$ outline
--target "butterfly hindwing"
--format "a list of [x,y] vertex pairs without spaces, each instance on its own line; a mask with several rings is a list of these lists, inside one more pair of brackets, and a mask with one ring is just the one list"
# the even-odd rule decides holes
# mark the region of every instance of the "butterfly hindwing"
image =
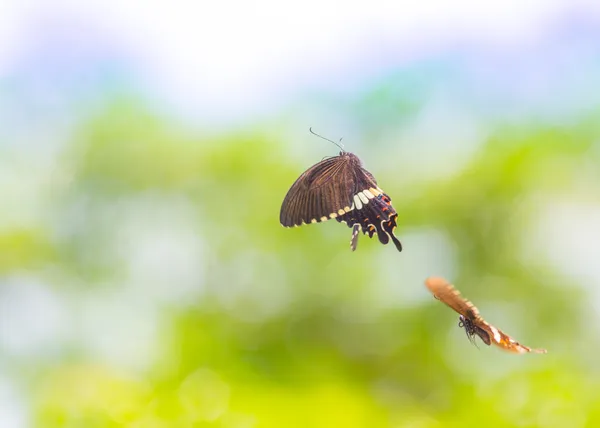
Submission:
[[511,337],[499,329],[483,320],[479,325],[479,327],[488,333],[492,342],[497,346],[507,351],[515,353],[547,353],[547,350],[541,349],[531,348],[521,344]]
[[[358,224],[364,235],[368,234],[371,239],[376,232],[380,242],[385,245],[389,243],[390,237],[399,251],[403,250],[401,244],[394,234],[396,223],[397,214],[391,205],[391,201],[387,195],[383,193],[379,193],[378,189],[372,188],[359,194],[356,198],[362,199],[370,197],[368,205],[363,203],[361,209],[355,209],[336,218],[339,222],[345,222],[350,228]],[[375,193],[377,197],[370,198]],[[357,201],[354,201],[355,207]]]

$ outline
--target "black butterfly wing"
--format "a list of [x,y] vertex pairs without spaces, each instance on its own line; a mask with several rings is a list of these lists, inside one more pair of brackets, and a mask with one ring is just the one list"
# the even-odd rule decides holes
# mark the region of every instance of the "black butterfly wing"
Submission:
[[351,153],[343,152],[338,156],[326,159],[318,163],[303,173],[292,186],[284,199],[280,213],[280,221],[283,226],[288,227],[320,222],[335,218],[337,221],[346,223],[352,229],[351,250],[356,249],[359,230],[371,237],[377,232],[380,243],[387,244],[392,239],[398,251],[402,250],[401,244],[394,234],[397,214],[391,203],[391,199],[378,186],[372,174],[363,168],[358,157]]
[[339,156],[328,158],[318,163],[303,173],[292,185],[284,199],[280,212],[280,223],[286,227],[299,226],[303,224],[315,223],[335,218],[351,209],[353,197],[359,184],[371,179],[360,171],[360,162],[354,154],[344,153]]
[[389,196],[384,193],[377,187],[375,188],[371,187],[355,194],[351,211],[335,218],[341,222],[345,222],[348,226],[353,228],[353,237],[351,241],[351,247],[353,251],[356,247],[357,239],[356,226],[371,238],[376,234],[383,245],[388,244],[391,237],[398,251],[402,251],[402,245],[393,232],[397,226],[396,221],[398,215],[392,205]]

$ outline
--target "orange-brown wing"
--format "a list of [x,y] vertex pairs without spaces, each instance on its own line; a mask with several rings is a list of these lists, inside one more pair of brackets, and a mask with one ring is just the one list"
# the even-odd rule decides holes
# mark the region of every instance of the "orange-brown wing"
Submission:
[[459,291],[445,279],[440,277],[430,277],[425,280],[426,286],[435,297],[460,314],[472,321],[481,320],[478,309],[469,301],[462,297]]
[[507,351],[515,353],[547,353],[548,350],[532,348],[522,345],[511,337],[495,327],[488,323],[480,317],[480,318],[474,321],[475,325],[488,333],[492,343],[501,348]]
[[[462,297],[459,291],[457,290],[443,278],[439,277],[431,277],[426,279],[425,284],[435,297],[440,300],[460,314],[468,319],[465,327],[469,336],[476,334],[488,345],[491,343],[507,351],[517,353],[546,353],[546,349],[540,349],[530,348],[521,344],[497,328],[485,321],[480,315],[476,307],[470,302]],[[477,330],[482,330],[486,335]],[[486,336],[489,336],[489,340]]]

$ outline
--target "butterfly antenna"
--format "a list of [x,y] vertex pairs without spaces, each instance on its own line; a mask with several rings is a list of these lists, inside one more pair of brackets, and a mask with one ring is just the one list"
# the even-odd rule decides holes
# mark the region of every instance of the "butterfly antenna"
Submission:
[[341,143],[343,136],[341,139],[340,137],[339,143],[337,143],[334,141],[322,136],[322,135],[319,134],[314,132],[312,129],[312,127],[310,127],[309,130],[312,134],[329,142],[330,142],[338,147],[343,151],[344,151],[344,147]]

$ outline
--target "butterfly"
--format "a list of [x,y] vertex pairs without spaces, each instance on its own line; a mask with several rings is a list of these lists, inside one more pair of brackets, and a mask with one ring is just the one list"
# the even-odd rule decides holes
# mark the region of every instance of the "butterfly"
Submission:
[[506,334],[484,320],[479,313],[478,309],[469,301],[463,298],[458,290],[452,285],[444,279],[440,277],[428,277],[425,282],[426,286],[433,295],[459,314],[459,327],[464,327],[467,336],[473,344],[476,335],[487,345],[493,344],[507,351],[517,353],[547,353],[546,349],[535,349],[522,345]]
[[284,198],[280,212],[280,223],[285,227],[294,227],[306,224],[323,222],[332,219],[345,223],[352,229],[350,244],[352,252],[356,249],[360,230],[371,238],[376,234],[382,244],[388,244],[391,238],[398,251],[402,251],[402,245],[394,234],[398,215],[391,203],[391,198],[380,189],[373,175],[362,166],[362,162],[355,154],[344,151],[340,145],[339,156],[328,157],[309,168],[294,182]]

